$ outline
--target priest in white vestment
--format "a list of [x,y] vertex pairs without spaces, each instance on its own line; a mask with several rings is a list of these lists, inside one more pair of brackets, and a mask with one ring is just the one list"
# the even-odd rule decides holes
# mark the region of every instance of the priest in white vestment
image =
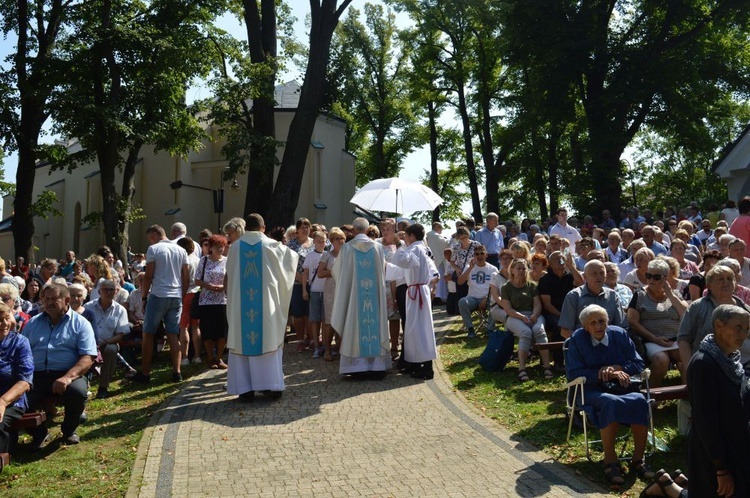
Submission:
[[438,276],[437,268],[427,253],[427,248],[423,241],[425,236],[424,227],[418,223],[406,227],[404,236],[407,246],[401,246],[391,259],[391,263],[404,269],[407,286],[406,310],[403,345],[404,371],[410,373],[413,378],[432,379],[434,375],[432,362],[437,356],[431,301],[430,282]]
[[365,218],[356,218],[353,223],[355,237],[341,248],[332,270],[336,285],[331,326],[342,335],[339,374],[353,374],[369,372],[377,372],[376,376],[382,377],[391,366],[390,343],[385,296],[385,260],[382,245],[368,238],[366,234],[369,224]]
[[272,398],[280,398],[285,386],[282,365],[282,355],[287,318],[298,257],[297,253],[288,249],[284,244],[264,236],[265,226],[262,216],[253,213],[247,216],[246,233],[230,246],[226,267],[225,285],[227,301],[228,339],[229,358],[227,380],[227,393],[239,395],[238,401],[251,402],[256,390]]

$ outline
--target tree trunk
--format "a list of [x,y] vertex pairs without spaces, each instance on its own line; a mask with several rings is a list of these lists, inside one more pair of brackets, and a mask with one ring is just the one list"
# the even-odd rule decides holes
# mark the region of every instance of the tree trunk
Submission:
[[[430,185],[433,191],[439,193],[438,174],[438,153],[437,146],[438,134],[436,122],[437,118],[437,111],[435,102],[431,100],[428,103],[428,121],[429,137],[430,159]],[[441,208],[439,204],[432,212],[432,222],[440,222]]]
[[118,229],[119,221],[119,217],[118,208],[119,204],[115,184],[115,173],[120,160],[119,156],[116,139],[114,143],[105,143],[97,153],[97,157],[100,168],[100,176],[102,196],[102,221],[104,228],[106,244],[112,249],[114,254],[120,254],[114,250],[121,246],[120,234]]
[[[53,0],[48,10],[44,12],[45,3],[40,2],[34,3],[23,1],[16,2],[16,27],[18,31],[18,39],[13,59],[16,78],[16,83],[20,99],[20,116],[18,128],[11,126],[12,132],[18,148],[18,163],[16,177],[16,194],[14,200],[14,210],[11,228],[13,234],[15,257],[24,257],[29,264],[33,262],[33,237],[35,229],[32,211],[34,185],[37,162],[37,146],[42,127],[47,118],[46,102],[55,86],[55,74],[65,73],[59,66],[56,72],[49,71],[49,65],[62,21],[67,12],[67,5],[63,6],[61,0]],[[27,52],[31,46],[36,46],[36,55],[30,58]],[[34,39],[30,40],[28,34],[33,24],[36,30]],[[37,19],[37,23],[30,23],[30,19]],[[29,11],[30,7],[35,9],[32,15]],[[47,25],[43,26],[46,18]]]
[[499,204],[498,189],[500,173],[495,161],[493,138],[491,130],[490,101],[488,96],[482,95],[483,101],[480,105],[481,109],[481,130],[482,138],[481,142],[482,152],[482,157],[485,168],[485,184],[487,212],[499,213]]
[[483,218],[479,196],[476,169],[473,154],[473,148],[471,126],[466,105],[466,100],[462,82],[456,82],[457,84],[459,103],[459,112],[461,116],[463,127],[463,134],[466,160],[466,164],[473,209],[472,217],[474,218],[475,223],[480,224],[483,222]]
[[139,153],[142,146],[142,142],[136,142],[130,149],[123,170],[123,175],[121,193],[121,199],[125,207],[124,211],[118,213],[117,236],[112,242],[111,248],[116,256],[122,261],[124,266],[128,269],[129,226],[133,208],[133,201],[135,193],[135,186],[134,182],[136,165],[139,159]]
[[312,134],[324,95],[326,72],[330,56],[330,48],[332,36],[340,16],[352,0],[344,0],[337,10],[335,0],[322,0],[322,5],[315,0],[310,0],[311,8],[310,47],[307,67],[297,110],[290,125],[284,154],[274,189],[266,226],[287,226],[292,222],[298,204],[300,190]]
[[[248,175],[244,211],[244,217],[251,213],[258,213],[267,218],[273,190],[273,178],[276,161],[274,85],[276,77],[277,38],[276,23],[276,9],[274,0],[262,0],[260,13],[258,10],[258,3],[254,0],[243,0],[244,12],[249,49],[252,63],[272,65],[273,71],[265,74],[262,83],[262,90],[259,96],[253,100],[252,123],[248,123],[257,139],[250,148],[249,152],[253,160],[253,165]],[[222,176],[222,182],[226,179]]]
[[[36,169],[36,157],[35,152],[36,140],[30,141],[19,141],[17,174],[16,178],[16,195],[14,199],[14,209],[11,229],[13,234],[15,257],[25,257],[26,262],[30,264],[34,262],[34,255],[32,242],[35,228],[32,211],[33,191]],[[38,137],[39,131],[35,134],[31,133],[27,137]]]

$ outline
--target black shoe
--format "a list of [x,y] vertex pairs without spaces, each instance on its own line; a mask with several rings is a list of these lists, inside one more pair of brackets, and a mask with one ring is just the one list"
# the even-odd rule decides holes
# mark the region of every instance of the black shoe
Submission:
[[411,373],[411,377],[419,379],[430,380],[434,378],[434,372],[432,371],[419,371]]
[[51,440],[51,436],[48,431],[47,427],[43,427],[44,432],[37,435],[33,437],[30,447],[32,451],[37,451],[42,449],[48,445]]
[[68,445],[76,445],[80,443],[80,437],[75,433],[72,434],[68,436],[63,435],[63,442]]
[[173,372],[172,375],[172,382],[174,383],[178,383],[183,381],[183,378],[180,372]]
[[148,384],[150,381],[150,375],[146,375],[141,372],[137,372],[137,373],[131,376],[127,377],[126,378],[132,382],[134,382],[144,384]]
[[279,399],[283,396],[283,391],[264,390],[263,393],[264,397],[266,397],[272,399]]
[[96,395],[96,399],[106,399],[112,396],[114,395],[107,390],[109,389],[103,388],[99,388]]
[[250,391],[239,395],[237,399],[238,402],[248,403],[252,403],[254,400],[254,395],[255,395],[254,391]]

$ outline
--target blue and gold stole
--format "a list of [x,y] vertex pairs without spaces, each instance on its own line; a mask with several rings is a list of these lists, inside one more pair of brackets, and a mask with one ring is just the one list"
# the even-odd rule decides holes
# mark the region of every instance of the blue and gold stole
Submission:
[[248,356],[257,356],[263,354],[263,314],[264,308],[262,287],[263,283],[263,246],[261,241],[252,245],[240,240],[240,261],[241,277],[240,281],[242,318],[241,322],[242,328],[242,354]]
[[355,275],[357,290],[357,310],[360,353],[361,357],[373,357],[382,356],[380,340],[380,306],[386,303],[380,303],[375,253],[375,247],[365,252],[354,250]]

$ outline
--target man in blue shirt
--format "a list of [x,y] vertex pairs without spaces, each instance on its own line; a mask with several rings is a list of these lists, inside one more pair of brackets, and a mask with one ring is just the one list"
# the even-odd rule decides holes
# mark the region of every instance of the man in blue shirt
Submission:
[[[42,312],[27,323],[23,333],[29,340],[34,361],[34,379],[29,401],[31,409],[40,407],[44,398],[53,395],[62,396],[65,416],[61,426],[63,439],[66,444],[78,444],[80,439],[76,432],[87,400],[88,382],[84,376],[92,365],[97,353],[96,341],[93,329],[88,320],[70,308],[70,294],[66,285],[52,283],[46,285],[41,292]],[[46,425],[28,430],[29,434],[33,436],[32,449],[40,449],[48,443],[50,438]]]
[[501,231],[497,228],[499,223],[499,218],[497,214],[491,212],[486,215],[486,226],[484,227],[475,234],[474,240],[478,242],[486,248],[487,252],[486,262],[499,269],[499,254],[504,248],[503,235]]

